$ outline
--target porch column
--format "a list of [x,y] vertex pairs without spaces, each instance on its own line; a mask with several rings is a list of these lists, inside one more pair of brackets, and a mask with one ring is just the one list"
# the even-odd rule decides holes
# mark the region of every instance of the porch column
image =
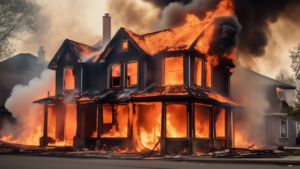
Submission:
[[43,135],[40,139],[40,146],[43,147],[47,146],[47,136],[48,138],[47,134],[47,130],[48,124],[47,126],[48,122],[47,124],[48,120],[48,105],[46,102],[44,105],[44,126]]
[[160,147],[161,154],[165,154],[166,152],[166,113],[165,102],[162,102],[162,111],[161,126],[161,132]]
[[211,147],[210,147],[213,151],[214,149],[214,145],[215,131],[215,124],[214,126],[215,120],[215,114],[216,108],[215,106],[211,108],[211,119],[210,128],[211,128],[210,133],[211,143]]
[[233,133],[234,135],[233,130],[233,110],[231,109],[226,110],[228,111],[227,114],[227,120],[228,118],[227,123],[228,121],[227,128],[227,132],[228,134],[227,133],[228,141],[228,148],[232,148],[234,144],[233,145],[234,140]]
[[103,120],[102,119],[103,115],[102,111],[102,107],[101,105],[97,105],[97,111],[98,117],[97,115],[98,120],[97,127],[98,127],[97,134],[96,147],[100,149],[101,147],[101,137]]
[[83,147],[81,136],[81,129],[82,131],[81,124],[81,113],[83,109],[82,108],[80,104],[81,103],[77,103],[76,110],[77,123],[76,130],[76,135],[73,140],[73,146],[78,148]]
[[194,127],[194,114],[193,103],[189,103],[188,106],[188,139],[189,137],[188,144],[188,152],[187,150],[188,155],[192,155],[193,153],[193,140],[195,136],[194,135],[195,132],[193,131],[195,130]]

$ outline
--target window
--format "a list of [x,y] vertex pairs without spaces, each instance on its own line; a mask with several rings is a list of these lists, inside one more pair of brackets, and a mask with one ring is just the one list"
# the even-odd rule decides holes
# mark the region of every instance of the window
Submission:
[[137,76],[138,72],[137,74],[138,68],[138,62],[133,62],[135,63],[127,63],[126,66],[127,70],[126,75],[126,86],[138,85],[137,84]]
[[187,136],[187,106],[183,104],[168,104],[166,107],[167,122],[166,125],[166,137],[171,138],[186,138]]
[[103,106],[103,124],[109,124],[113,123],[113,110],[111,105],[107,106]]
[[122,43],[122,51],[128,51],[128,40],[123,40]]
[[282,118],[281,121],[281,128],[280,126],[281,134],[281,138],[287,138],[288,137],[287,130],[287,118]]
[[203,70],[202,72],[203,65],[202,65],[203,63],[201,59],[197,58],[195,58],[195,69],[194,67],[195,71],[195,76],[194,74],[195,79],[195,81],[194,79],[196,85],[198,86],[202,86],[202,76]]
[[114,64],[116,65],[112,65],[111,68],[111,87],[120,87],[121,83],[121,78],[120,76],[121,72],[120,74],[121,69],[121,65],[119,64]]
[[284,100],[284,90],[277,87],[276,88],[277,95],[279,100]]
[[212,67],[210,63],[206,62],[205,65],[205,73],[206,83],[205,83],[207,88],[211,88],[212,86]]
[[165,58],[164,63],[164,84],[166,85],[170,85],[183,84],[183,57],[167,57],[169,58]]
[[72,68],[65,68],[64,71],[64,89],[66,90],[70,90],[75,89],[75,82],[74,69]]
[[215,127],[216,137],[225,137],[225,113],[226,109],[221,108],[217,108],[217,110],[215,118]]
[[196,104],[195,107],[195,134],[196,138],[208,138],[210,137],[209,133],[210,129],[210,121],[211,111],[211,107],[199,104]]

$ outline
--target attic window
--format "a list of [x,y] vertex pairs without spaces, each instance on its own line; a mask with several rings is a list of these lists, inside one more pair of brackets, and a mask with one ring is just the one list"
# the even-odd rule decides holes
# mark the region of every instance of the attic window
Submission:
[[137,84],[137,74],[138,66],[138,62],[133,62],[135,63],[127,63],[126,68],[127,68],[126,75],[126,86],[138,85]]
[[122,51],[128,51],[128,40],[123,40],[122,43]]
[[111,68],[111,87],[120,87],[121,83],[120,70],[121,70],[120,66],[121,68],[120,64],[115,64],[117,65],[112,65]]
[[212,65],[210,63],[206,62],[205,65],[205,76],[206,82],[205,83],[207,88],[211,88],[212,86]]
[[195,58],[195,66],[194,70],[195,68],[195,73],[194,78],[195,78],[194,80],[196,85],[198,86],[202,86],[202,78],[203,68],[202,70],[203,66],[203,61],[201,59],[197,58]]
[[75,88],[75,82],[74,69],[72,68],[65,68],[64,71],[64,89],[67,90],[71,90]]
[[179,57],[171,57],[165,58],[164,63],[164,84],[167,85],[172,85],[183,84],[183,57],[181,56]]

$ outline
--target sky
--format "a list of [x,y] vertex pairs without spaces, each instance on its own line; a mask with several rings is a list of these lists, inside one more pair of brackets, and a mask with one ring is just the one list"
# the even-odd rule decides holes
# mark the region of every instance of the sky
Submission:
[[[120,11],[109,8],[112,4],[120,6],[123,11],[133,10],[128,6],[122,6],[122,0],[39,0],[36,1],[43,4],[46,6],[42,9],[40,18],[41,24],[40,29],[36,34],[28,35],[23,38],[25,42],[20,42],[16,44],[16,50],[15,54],[22,53],[30,53],[37,56],[38,47],[43,45],[46,52],[46,59],[50,61],[57,51],[65,39],[69,39],[86,44],[92,45],[102,39],[102,16],[106,13],[110,13],[112,20],[112,38],[120,27],[125,27],[137,33],[146,33],[150,32],[150,28],[149,24],[153,24],[158,21],[157,15],[160,11],[153,6],[142,2],[139,0],[126,0],[139,6],[139,10],[143,10],[142,14],[144,15],[142,20],[133,15],[129,17],[121,15],[113,15]],[[265,56],[255,59],[256,65],[253,69],[259,73],[272,78],[275,78],[276,72],[282,67],[286,68],[292,72],[290,68],[291,62],[288,51],[298,44],[300,41],[300,30],[290,22],[280,18],[276,23],[270,25],[272,33],[269,37],[269,43],[267,47]],[[125,25],[122,21],[126,19],[128,24],[128,20],[141,23],[141,27],[133,27],[129,24]],[[286,34],[287,30],[288,31],[293,33]]]

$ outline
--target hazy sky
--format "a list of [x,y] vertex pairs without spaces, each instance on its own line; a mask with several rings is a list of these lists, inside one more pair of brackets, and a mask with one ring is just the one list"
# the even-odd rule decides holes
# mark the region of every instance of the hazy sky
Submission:
[[[121,26],[138,33],[144,33],[149,32],[151,23],[152,24],[158,21],[157,16],[159,12],[155,7],[137,0],[126,0],[130,6],[121,6],[123,5],[121,0],[37,0],[45,4],[45,8],[41,12],[41,25],[40,30],[37,34],[25,36],[24,38],[26,42],[21,42],[17,44],[17,49],[15,54],[22,53],[30,53],[37,55],[38,46],[44,46],[44,50],[46,51],[46,59],[49,60],[53,57],[65,39],[69,39],[86,44],[91,45],[102,39],[102,16],[108,11],[112,17],[112,37]],[[255,71],[267,76],[274,78],[277,71],[282,67],[290,68],[291,60],[288,51],[298,44],[300,41],[300,29],[287,21],[279,18],[278,22],[271,25],[272,32],[269,43],[266,49],[266,53],[264,57],[256,59],[257,65]],[[129,11],[134,12],[130,3],[135,4],[139,7],[137,10],[143,10],[143,19],[140,19],[133,15],[129,17],[118,15],[113,15],[118,12],[125,13]],[[122,21],[124,19],[133,21],[141,23],[139,27],[131,27],[131,25],[124,25]],[[109,3],[112,7],[112,3],[121,7],[122,11],[109,8]],[[270,62],[270,60],[275,58],[277,62]]]

